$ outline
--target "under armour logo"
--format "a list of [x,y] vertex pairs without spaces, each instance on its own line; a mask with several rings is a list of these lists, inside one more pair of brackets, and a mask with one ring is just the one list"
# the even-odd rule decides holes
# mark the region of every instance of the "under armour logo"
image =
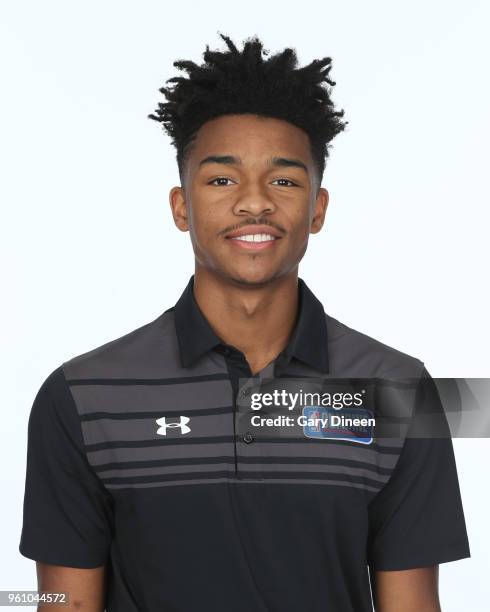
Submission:
[[181,433],[184,434],[189,433],[191,430],[187,424],[190,420],[190,418],[186,416],[180,416],[180,421],[167,423],[166,421],[166,417],[162,417],[156,420],[156,423],[160,426],[156,433],[160,435],[166,435],[167,428],[174,428],[178,427],[181,429]]

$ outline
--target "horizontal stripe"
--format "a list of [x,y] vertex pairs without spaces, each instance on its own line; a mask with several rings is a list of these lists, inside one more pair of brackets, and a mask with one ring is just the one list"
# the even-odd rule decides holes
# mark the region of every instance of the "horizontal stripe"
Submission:
[[230,380],[210,380],[202,381],[197,384],[187,384],[184,379],[182,384],[167,385],[119,386],[97,385],[83,385],[70,387],[80,415],[90,414],[98,412],[113,413],[134,413],[159,411],[163,410],[177,414],[186,414],[181,411],[216,408],[233,404],[232,386]]
[[338,443],[331,443],[331,441],[317,441],[320,443],[309,444],[290,442],[285,448],[283,445],[263,443],[251,444],[245,447],[242,445],[241,450],[241,454],[272,457],[287,455],[291,457],[304,457],[344,459],[359,461],[376,466],[377,465],[387,468],[393,468],[399,456],[399,453],[381,454],[377,452],[369,445]]
[[[168,411],[164,410],[160,410],[147,412],[116,412],[112,413],[103,411],[99,412],[87,413],[80,416],[80,421],[96,421],[102,419],[122,420],[141,419],[156,419],[162,417],[176,418],[175,411]],[[194,417],[207,416],[221,414],[233,413],[233,406],[223,406],[223,407],[196,409],[190,410],[185,409],[185,416]]]
[[294,374],[283,374],[273,379],[287,379],[289,380],[296,379],[302,383],[307,378],[309,383],[315,384],[319,384],[323,387],[327,387],[331,385],[342,384],[363,385],[374,385],[382,387],[406,389],[414,389],[418,384],[420,379],[418,377],[404,376],[397,378],[366,377],[353,378],[351,377],[336,377],[306,376],[302,377]]
[[[164,430],[160,430],[160,426],[157,422],[158,418],[154,419],[111,420],[103,419],[81,422],[85,442],[89,445],[117,440],[146,442],[155,440],[161,444],[166,444],[175,439],[182,439],[183,443],[210,437],[221,437],[233,432],[233,413],[227,410],[226,414],[218,414],[194,417],[189,424],[191,431],[186,435],[182,433],[179,427],[168,427]],[[166,421],[167,425],[177,425],[180,421],[179,416],[173,416],[171,421]],[[166,435],[161,434],[166,430]]]
[[107,484],[105,485],[107,489],[126,489],[145,488],[149,488],[184,485],[203,485],[210,484],[227,483],[231,482],[231,478],[219,476],[220,477],[211,477],[193,480],[179,481],[171,482],[149,483],[123,484]]
[[[357,448],[364,446],[362,444],[345,440],[326,439],[301,437],[299,434],[298,437],[267,437],[257,436],[256,440],[265,443],[296,443],[329,444],[338,444],[344,446],[348,445]],[[400,442],[400,446],[384,446],[374,442],[365,446],[377,452],[391,454],[399,454],[403,441],[401,438]]]
[[307,481],[295,479],[271,479],[263,480],[250,478],[246,479],[242,478],[219,477],[194,480],[169,482],[151,483],[124,484],[120,485],[112,484],[106,485],[107,488],[113,490],[121,490],[154,488],[180,486],[202,486],[226,483],[227,487],[236,485],[238,486],[273,485],[292,485],[303,486],[307,485],[338,486],[369,491],[375,494],[379,492],[380,487],[371,487],[354,483],[326,480],[311,480]]
[[[300,444],[290,443],[287,447],[276,444],[245,444],[241,442],[237,448],[239,460],[264,461],[287,456],[293,460],[297,457],[321,461],[352,461],[370,467],[375,471],[380,467],[380,473],[394,468],[398,460],[399,454],[381,454],[365,446],[342,446],[338,444]],[[101,465],[118,464],[122,462],[137,463],[142,461],[177,460],[189,461],[193,463],[199,462],[202,458],[225,457],[235,457],[235,447],[232,441],[212,444],[172,445],[161,444],[156,446],[132,448],[112,448],[92,451],[87,453],[88,460],[95,470]]]
[[[283,472],[285,473],[261,471],[259,477],[265,480],[269,478],[280,479],[294,478],[294,479],[307,481],[313,479],[319,480],[328,479],[334,481],[338,480],[343,482],[367,485],[376,488],[381,488],[380,483],[367,477],[356,476],[344,474],[335,474],[331,473],[327,474],[308,472]],[[122,484],[160,482],[175,480],[186,480],[204,478],[209,478],[209,472],[196,472],[194,473],[185,473],[176,475],[170,474],[162,474],[147,476],[121,477],[113,477],[104,479],[104,484]],[[252,472],[240,471],[241,478],[257,478],[258,475]],[[215,477],[224,477],[234,472],[230,471],[216,472]]]
[[129,441],[125,440],[121,441],[109,441],[85,445],[86,450],[89,452],[105,449],[114,448],[142,448],[154,446],[188,445],[191,444],[212,444],[226,442],[235,442],[235,436],[219,436],[196,438],[175,438],[164,439],[162,435],[160,439],[154,439],[143,441]]
[[224,373],[212,374],[172,378],[110,378],[66,379],[69,386],[91,385],[118,386],[122,385],[126,386],[139,385],[168,385],[183,384],[203,382],[214,380],[229,380],[229,375]]
[[105,485],[107,489],[117,491],[127,491],[135,489],[145,489],[166,488],[178,486],[205,486],[225,484],[227,487],[232,486],[258,486],[269,485],[294,486],[322,486],[347,487],[351,489],[362,491],[363,494],[370,493],[370,498],[372,498],[381,490],[379,486],[374,487],[346,482],[327,480],[318,480],[312,479],[307,481],[296,479],[272,479],[263,480],[256,478],[219,477],[193,480],[151,483],[121,484],[111,484]]
[[101,464],[125,461],[139,461],[182,458],[193,458],[195,460],[201,457],[226,456],[233,456],[235,447],[233,439],[229,442],[219,443],[213,445],[205,444],[197,444],[189,446],[168,446],[164,444],[156,446],[143,448],[115,448],[99,450],[87,453],[88,460],[94,468]]
[[[139,477],[158,478],[162,475],[167,475],[177,479],[183,474],[207,473],[208,474],[229,469],[230,466],[234,465],[234,461],[230,459],[224,462],[207,465],[199,464],[192,465],[162,466],[147,468],[137,468],[121,470],[109,470],[99,474],[103,483],[111,482],[113,478],[125,478],[134,479]],[[341,474],[346,478],[357,478],[366,479],[383,485],[389,480],[389,475],[380,475],[363,468],[354,468],[341,465],[326,465],[316,464],[307,466],[306,474],[315,474],[319,477],[329,473],[334,478]],[[301,473],[305,471],[305,465],[292,463],[286,464],[269,464],[265,467],[260,464],[250,464],[243,468],[239,462],[239,473],[243,469],[261,476],[264,470],[279,475],[283,473]]]
[[[175,438],[165,438],[161,435],[161,439],[106,441],[98,443],[90,443],[85,445],[87,452],[91,452],[104,449],[115,448],[142,448],[154,446],[162,446],[204,444],[211,444],[225,442],[242,442],[240,434],[236,436],[216,436],[188,438],[183,437]],[[350,441],[327,439],[303,438],[256,438],[256,443],[292,444],[325,445],[331,445],[348,446],[361,450],[363,445]],[[368,448],[382,454],[394,455],[398,456],[402,446],[382,446],[373,442]]]
[[[126,420],[150,418],[158,418],[164,416],[175,418],[177,413],[184,412],[186,416],[202,416],[218,414],[224,414],[235,411],[232,405],[219,407],[190,409],[186,408],[177,408],[172,410],[168,410],[161,408],[151,411],[116,411],[112,412],[104,411],[85,412],[80,415],[80,420],[85,421],[93,421],[101,419]],[[410,424],[413,420],[408,417],[382,416],[376,415],[376,426],[379,439],[379,428],[382,426],[391,425]],[[256,416],[255,412],[236,412],[242,418],[249,415]],[[302,426],[298,424],[298,431],[302,433]],[[275,416],[268,413],[267,417]],[[251,425],[255,430],[258,427]],[[391,432],[389,437],[394,437]],[[280,431],[284,431],[283,427]]]
[[[238,462],[245,464],[270,465],[277,464],[318,465],[328,465],[343,466],[353,468],[364,469],[379,475],[391,475],[393,470],[389,468],[385,468],[360,461],[356,461],[347,459],[316,457],[293,457],[289,456],[267,457],[256,456],[252,457],[246,457],[238,456]],[[146,468],[178,466],[185,466],[223,463],[234,464],[235,460],[234,456],[218,456],[197,458],[178,458],[143,461],[112,462],[95,466],[95,471],[100,474],[107,471]]]

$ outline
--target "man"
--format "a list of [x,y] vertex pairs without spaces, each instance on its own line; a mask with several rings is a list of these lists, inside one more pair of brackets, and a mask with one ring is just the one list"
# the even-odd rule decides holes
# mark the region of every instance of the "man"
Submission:
[[[346,326],[327,314],[297,272],[311,235],[322,230],[329,196],[321,185],[328,142],[345,127],[329,96],[331,58],[324,58],[298,70],[295,52],[288,48],[264,61],[262,44],[256,37],[245,42],[242,52],[224,35],[227,52],[205,52],[203,66],[183,60],[173,64],[188,71],[188,78],[174,77],[175,87],[161,89],[168,99],[151,118],[162,122],[176,147],[181,185],[170,190],[170,203],[176,227],[190,235],[195,255],[195,272],[176,305],[142,328],[64,363],[47,378],[36,398],[30,415],[24,517],[20,553],[37,561],[39,590],[69,593],[69,609],[129,611],[235,612],[368,611],[374,602],[377,612],[433,612],[439,609],[437,581],[438,564],[470,556],[451,439],[414,437],[414,416],[425,402],[419,383],[431,380],[422,362]],[[410,377],[418,381],[405,434],[398,439],[344,430],[340,436],[318,421],[281,428],[255,426],[249,399],[254,384],[338,379],[373,380]],[[303,408],[303,414],[332,414],[320,405]]]

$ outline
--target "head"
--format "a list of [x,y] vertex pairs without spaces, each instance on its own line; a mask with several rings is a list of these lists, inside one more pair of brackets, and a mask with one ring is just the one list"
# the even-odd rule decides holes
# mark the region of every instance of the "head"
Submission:
[[245,286],[263,285],[288,274],[295,273],[307,247],[310,234],[319,232],[323,225],[328,202],[328,191],[321,187],[330,141],[349,123],[340,121],[345,111],[334,111],[329,89],[322,84],[335,85],[328,77],[332,58],[318,60],[298,69],[295,51],[289,48],[266,59],[267,52],[256,37],[245,41],[241,53],[227,36],[221,35],[229,49],[223,52],[206,50],[203,55],[205,62],[201,67],[190,61],[178,60],[173,65],[188,71],[188,78],[178,77],[168,79],[174,86],[159,89],[169,101],[158,104],[158,109],[148,117],[162,123],[177,151],[177,161],[181,185],[170,189],[170,202],[175,223],[180,230],[189,231],[196,259],[196,270],[203,268],[227,281]]

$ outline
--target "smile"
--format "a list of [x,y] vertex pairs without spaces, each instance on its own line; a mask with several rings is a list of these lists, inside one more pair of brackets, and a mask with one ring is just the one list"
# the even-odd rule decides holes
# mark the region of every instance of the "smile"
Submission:
[[284,231],[267,224],[254,225],[252,224],[235,230],[228,233],[225,237],[230,245],[239,252],[254,252],[265,251],[275,248],[282,238]]
[[261,243],[271,241],[278,239],[276,237],[270,234],[246,234],[231,238],[231,240],[243,241],[248,242]]

